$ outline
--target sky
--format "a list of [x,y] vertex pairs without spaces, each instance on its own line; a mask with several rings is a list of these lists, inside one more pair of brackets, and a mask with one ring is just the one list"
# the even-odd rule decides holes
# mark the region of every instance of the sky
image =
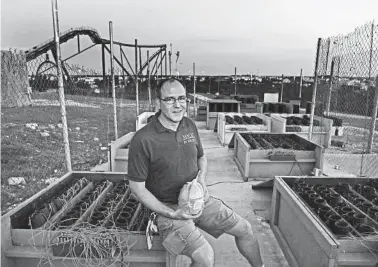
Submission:
[[[180,51],[180,55],[177,68],[180,74],[187,75],[193,73],[193,62],[196,62],[196,74],[213,75],[233,75],[235,66],[238,73],[268,75],[299,75],[301,68],[304,75],[312,75],[315,63],[317,39],[352,32],[357,27],[374,20],[378,23],[378,0],[372,0],[312,0],[203,0],[95,0],[58,0],[59,14],[59,26],[61,32],[74,27],[88,26],[96,29],[103,38],[109,38],[109,20],[113,23],[114,40],[132,44],[136,38],[140,44],[172,44],[173,52]],[[1,0],[1,49],[11,48],[28,49],[53,37],[51,0]],[[98,46],[67,62],[101,70],[101,51]],[[74,39],[61,46],[63,58],[75,53],[77,44]],[[87,38],[81,39],[82,48],[91,44]],[[125,51],[130,60],[134,59],[133,49]],[[176,67],[174,58],[172,68],[174,72]]]

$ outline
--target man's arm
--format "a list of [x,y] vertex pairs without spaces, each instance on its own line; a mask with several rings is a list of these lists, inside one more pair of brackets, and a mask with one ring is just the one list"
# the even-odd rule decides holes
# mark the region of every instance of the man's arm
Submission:
[[162,216],[174,219],[183,220],[192,219],[196,218],[200,215],[192,216],[188,214],[182,209],[173,210],[158,200],[149,190],[145,188],[145,182],[136,182],[130,180],[129,185],[132,193],[135,194],[139,201],[145,206],[151,210]]
[[203,154],[203,156],[199,158],[198,158],[197,162],[199,170],[198,177],[198,181],[202,186],[204,190],[205,194],[205,201],[208,199],[209,195],[205,180],[205,179],[207,175],[207,158],[205,154]]

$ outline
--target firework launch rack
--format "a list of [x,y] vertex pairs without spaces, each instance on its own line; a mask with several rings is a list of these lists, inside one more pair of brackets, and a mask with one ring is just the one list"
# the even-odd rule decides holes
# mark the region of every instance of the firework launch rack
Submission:
[[[368,178],[310,177],[288,176],[277,176],[274,181],[271,209],[271,228],[290,266],[295,267],[331,267],[362,266],[373,267],[378,265],[378,236],[376,235],[366,238],[360,237],[348,238],[337,236],[328,228],[310,206],[292,189],[290,185],[295,180],[302,177],[307,183],[312,185],[319,184],[333,186],[340,183],[347,183],[351,185],[359,183],[366,183],[370,180],[375,180],[378,178]],[[378,223],[370,218],[368,222],[373,224],[377,227]]]
[[210,130],[214,130],[218,117],[218,113],[221,112],[225,113],[234,112],[240,113],[240,106],[241,102],[231,99],[216,99],[218,100],[210,99],[212,100],[207,100],[207,108],[206,117],[207,115],[206,122],[206,128]]
[[[235,133],[240,132],[271,132],[271,118],[263,114],[257,113],[236,113],[234,112],[230,113],[226,113],[220,112],[219,114],[218,112],[217,134],[218,139],[223,146],[228,145],[232,139]],[[226,124],[226,116],[230,116],[232,117],[236,115],[241,117],[246,116],[250,117],[253,116],[260,118],[263,122],[263,124]]]
[[[308,136],[310,127],[302,125],[287,125],[287,117],[297,117],[302,118],[306,116],[310,117],[310,114],[270,114],[272,121],[272,128],[271,133],[294,133],[308,140]],[[319,123],[319,125],[313,126],[312,141],[326,148],[331,147],[332,128],[333,120],[314,115],[314,120],[317,120]],[[293,128],[300,129],[299,133],[293,130],[294,131],[287,131]]]
[[[317,144],[309,141],[298,135],[294,134],[262,133],[245,133],[254,136],[272,136],[278,138],[293,137],[298,144],[312,147],[312,150],[279,149],[253,149],[242,135],[244,133],[236,133],[234,141],[234,160],[245,182],[250,178],[258,180],[268,180],[272,179],[276,176],[284,174],[289,175],[296,175],[300,176],[305,175],[309,175],[316,168],[322,171],[323,167],[323,148]],[[292,157],[284,156],[287,158],[276,158],[286,151],[293,155]]]
[[[118,182],[123,181],[126,177],[124,173],[106,172],[75,172],[68,173],[15,208],[6,214],[1,219],[1,266],[14,267],[22,267],[26,266],[35,267],[40,266],[40,262],[42,255],[41,249],[44,248],[43,253],[48,253],[48,258],[51,259],[55,266],[76,267],[78,262],[77,258],[66,256],[54,256],[53,246],[49,246],[52,239],[62,235],[60,228],[46,227],[51,224],[46,223],[37,229],[33,229],[29,226],[25,226],[25,222],[29,221],[29,215],[39,204],[51,202],[62,189],[68,187],[75,181],[84,177],[90,182],[78,194],[74,196],[68,201],[51,217],[50,222],[58,222],[73,207],[78,203],[85,194],[85,190],[92,184],[105,179],[107,185],[103,192],[97,197],[96,202],[89,206],[79,220],[85,220],[85,218],[104,198],[111,189],[112,185]],[[162,237],[159,235],[154,236],[154,241],[151,250],[147,250],[147,243],[145,232],[141,231],[127,231],[125,230],[123,237],[127,235],[128,243],[132,245],[129,253],[123,255],[123,262],[130,262],[131,266],[175,266],[175,258],[168,253],[162,245]],[[80,261],[85,266],[85,258],[81,258]],[[142,205],[139,202],[137,209],[141,210]],[[131,194],[128,189],[125,194]],[[113,259],[109,256],[109,263]],[[136,216],[136,211],[131,220]],[[65,229],[64,232],[70,231]]]

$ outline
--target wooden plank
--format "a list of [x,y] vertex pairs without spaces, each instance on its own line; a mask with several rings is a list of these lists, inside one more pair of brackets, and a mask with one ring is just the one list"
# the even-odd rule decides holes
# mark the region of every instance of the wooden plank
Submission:
[[378,260],[377,256],[371,253],[340,253],[338,259],[338,266],[342,267],[343,266],[359,266],[363,267],[364,266],[368,267],[373,267],[377,266],[378,262]]
[[111,182],[119,182],[125,180],[127,180],[127,175],[123,172],[99,172],[79,171],[75,171],[71,174],[75,177],[79,177],[86,176],[87,178],[88,179],[92,181],[105,180],[103,179],[108,180]]
[[[148,262],[152,263],[159,262],[166,262],[166,255],[165,251],[159,250],[130,250],[128,255],[125,255],[124,258],[125,261],[136,262]],[[7,250],[5,253],[6,256],[10,258],[32,258],[41,259],[41,252],[29,246],[16,246]],[[67,257],[52,256],[52,250],[49,258],[54,261],[57,260],[61,261],[71,259]],[[79,260],[79,258],[75,258],[75,261]],[[111,263],[111,257],[108,262]]]
[[272,225],[271,228],[279,244],[281,249],[285,256],[286,260],[287,260],[290,267],[306,267],[304,266],[300,266],[297,261],[295,256],[294,255],[291,251],[289,246],[280,230],[276,225]]
[[3,216],[1,219],[1,266],[14,266],[14,262],[13,259],[8,258],[5,252],[6,251],[13,248],[11,232],[11,224],[10,217],[8,216]]

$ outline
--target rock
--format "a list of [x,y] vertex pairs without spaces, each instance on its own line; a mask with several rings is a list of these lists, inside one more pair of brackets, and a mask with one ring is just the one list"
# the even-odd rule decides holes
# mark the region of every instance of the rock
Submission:
[[74,142],[76,143],[84,143],[84,141],[78,140],[76,141]]
[[56,169],[54,169],[54,173],[57,173],[59,171]]
[[97,142],[99,141],[99,137],[98,139],[97,137],[93,139],[96,143]]
[[34,123],[29,123],[25,124],[26,127],[31,129],[34,130],[38,127],[38,124]]
[[55,129],[55,126],[51,124],[48,124],[48,127],[51,129]]
[[21,177],[10,177],[12,178],[8,178],[8,184],[11,185],[15,185],[26,184],[25,178]]
[[49,178],[45,180],[45,184],[49,184],[53,183],[59,179],[60,178],[54,177],[50,178]]
[[60,123],[58,123],[57,126],[59,128],[63,128],[63,125]]
[[105,147],[100,147],[100,150],[103,151],[107,150],[109,148]]
[[47,137],[51,135],[47,132],[41,132],[41,136],[46,137]]
[[80,127],[76,127],[75,130],[80,131]]

